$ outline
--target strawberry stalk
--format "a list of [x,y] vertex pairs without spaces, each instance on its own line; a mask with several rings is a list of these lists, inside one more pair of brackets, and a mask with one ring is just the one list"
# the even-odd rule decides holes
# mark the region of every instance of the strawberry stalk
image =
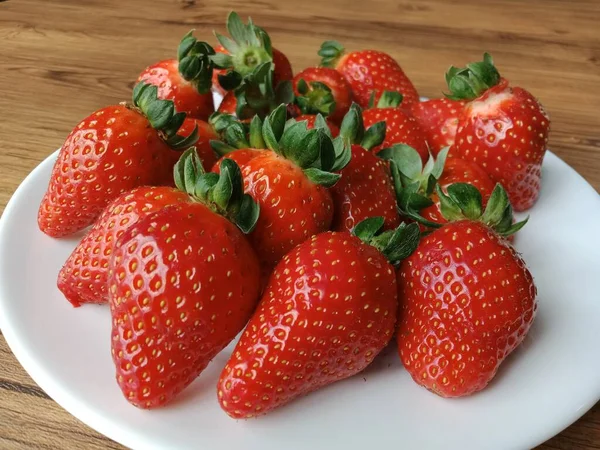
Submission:
[[180,150],[188,148],[198,140],[198,127],[196,126],[190,135],[186,137],[177,134],[187,115],[182,112],[176,112],[173,101],[159,99],[157,94],[158,90],[156,86],[140,82],[133,88],[133,106],[142,114],[146,117],[152,127],[158,131],[165,143],[175,150]]
[[178,50],[178,69],[181,76],[187,81],[193,84],[199,93],[204,94],[210,92],[212,81],[213,64],[211,57],[215,55],[215,51],[208,43],[198,41],[193,35],[193,29],[184,36],[179,45]]
[[372,92],[369,102],[369,109],[372,108],[384,109],[389,108],[395,108],[399,107],[402,102],[403,98],[402,94],[398,92],[386,91],[383,92],[378,101],[376,105],[374,102],[375,98],[375,91]]
[[318,52],[318,55],[321,56],[321,66],[326,67],[335,67],[337,62],[344,54],[345,50],[342,44],[337,41],[333,40],[330,40],[323,42]]
[[484,53],[483,61],[468,64],[465,68],[450,67],[446,74],[446,80],[450,93],[444,95],[448,98],[454,100],[472,100],[478,97],[488,89],[500,83],[501,77],[498,71],[494,65],[492,57],[489,53]]
[[361,107],[357,104],[353,103],[348,112],[344,117],[340,129],[340,137],[350,144],[356,144],[361,146],[367,150],[369,150],[381,144],[385,140],[386,130],[386,123],[383,121],[375,123],[367,129],[365,129]]
[[398,266],[400,262],[410,256],[417,248],[420,238],[420,231],[417,223],[413,223],[407,224],[403,222],[395,229],[381,232],[384,222],[384,218],[379,216],[368,218],[357,224],[352,233],[364,242],[378,249],[388,260],[393,266]]
[[296,103],[300,110],[304,114],[321,114],[328,116],[332,114],[335,109],[336,104],[331,90],[326,84],[316,81],[308,83],[303,79],[300,79],[297,84],[297,89],[300,95],[296,96]]
[[220,174],[206,173],[202,166],[202,162],[194,147],[186,150],[174,167],[174,177],[177,188],[187,193],[194,200],[202,203],[218,214],[227,218],[239,228],[243,233],[248,234],[255,228],[259,215],[259,206],[250,195],[244,193],[242,174],[237,164],[232,159],[224,159],[220,166]]

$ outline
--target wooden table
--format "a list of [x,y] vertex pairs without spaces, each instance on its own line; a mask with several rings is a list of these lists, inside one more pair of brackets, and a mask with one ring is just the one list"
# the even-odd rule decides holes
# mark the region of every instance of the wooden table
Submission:
[[[600,59],[600,2],[593,0],[563,1],[463,0],[391,1],[305,0],[302,5],[273,0],[221,2],[213,0],[174,0],[155,2],[140,0],[0,0],[0,205],[2,209],[25,175],[60,145],[71,127],[93,110],[128,98],[132,82],[145,65],[173,55],[179,38],[193,26],[199,36],[210,38],[212,28],[222,28],[228,9],[235,8],[243,17],[249,14],[269,31],[275,44],[289,56],[296,69],[317,63],[316,49],[324,39],[336,38],[350,48],[377,48],[395,55],[424,96],[439,96],[444,87],[443,74],[448,66],[478,59],[484,50],[491,51],[503,75],[537,95],[552,115],[551,149],[584,176],[596,189],[600,189]],[[0,336],[0,448],[45,449],[87,448],[123,448],[79,422],[55,403],[28,377]],[[580,421],[539,448],[546,449],[600,449],[600,406],[596,406]]]

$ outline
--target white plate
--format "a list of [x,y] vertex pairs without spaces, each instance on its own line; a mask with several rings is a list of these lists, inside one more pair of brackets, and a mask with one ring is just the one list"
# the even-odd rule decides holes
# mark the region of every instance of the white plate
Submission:
[[68,411],[93,428],[124,445],[135,448],[256,449],[361,449],[391,445],[407,449],[451,448],[470,449],[494,449],[529,448],[552,437],[585,413],[600,398],[600,238],[600,202],[598,194],[572,169],[550,152],[544,163],[544,184],[540,200],[531,212],[530,223],[520,232],[516,244],[528,263],[539,289],[539,314],[526,340],[502,367],[496,379],[485,391],[464,399],[444,400],[413,384],[392,348],[363,374],[318,391],[262,418],[235,422],[219,409],[214,385],[232,347],[220,354],[200,377],[173,404],[161,410],[143,412],[125,401],[114,379],[114,370],[110,355],[110,315],[107,307],[89,306],[73,309],[56,288],[56,274],[79,238],[54,240],[38,231],[36,215],[56,154],[48,158],[25,179],[7,206],[0,222],[0,325],[9,344],[22,365],[45,391]]

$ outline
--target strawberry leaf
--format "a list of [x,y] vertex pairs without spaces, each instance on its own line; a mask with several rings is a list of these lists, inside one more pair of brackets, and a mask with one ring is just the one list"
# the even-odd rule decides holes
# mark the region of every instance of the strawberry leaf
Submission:
[[319,169],[315,168],[308,168],[303,170],[308,179],[312,181],[313,183],[327,187],[331,187],[337,183],[341,177],[341,175],[333,173],[323,171]]
[[364,149],[370,150],[375,147],[383,143],[385,139],[386,133],[386,121],[381,121],[374,124],[367,129],[360,144]]

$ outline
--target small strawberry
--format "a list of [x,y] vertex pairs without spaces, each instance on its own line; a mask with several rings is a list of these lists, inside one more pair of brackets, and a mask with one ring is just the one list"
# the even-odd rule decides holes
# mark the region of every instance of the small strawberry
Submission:
[[250,231],[256,222],[258,209],[250,198],[242,193],[241,173],[233,161],[223,162],[221,175],[203,172],[199,158],[188,151],[176,170],[176,180],[196,201],[170,205],[142,219],[123,234],[114,250],[108,275],[109,301],[112,318],[112,352],[118,384],[128,401],[141,408],[154,408],[168,403],[198,376],[214,356],[222,350],[242,329],[252,314],[259,297],[259,265],[256,255],[240,230],[221,214],[233,219],[244,232]]
[[333,67],[343,75],[352,89],[354,99],[362,108],[367,108],[373,97],[376,103],[384,91],[396,92],[402,94],[404,98],[404,106],[407,107],[419,101],[419,96],[413,84],[396,61],[389,55],[383,52],[372,50],[365,50],[346,53],[342,45],[335,41],[326,41],[322,45],[318,53],[322,58],[321,65],[325,67]]
[[454,144],[450,155],[477,163],[488,173],[493,180],[502,184],[507,191],[512,204],[516,211],[522,211],[532,207],[538,197],[541,186],[541,165],[546,151],[550,124],[550,119],[540,103],[527,91],[518,87],[510,87],[507,81],[501,78],[490,55],[486,53],[482,62],[468,64],[465,70],[451,67],[446,76],[452,100],[470,100],[463,110],[460,116]]
[[337,70],[330,68],[326,68],[310,67],[297,74],[292,81],[294,92],[296,96],[296,102],[300,109],[305,114],[316,114],[320,113],[327,117],[335,123],[339,124],[347,113],[352,103],[352,92],[344,77]]
[[213,99],[210,91],[212,72],[212,63],[209,59],[209,55],[214,55],[214,50],[206,42],[199,42],[195,39],[191,31],[181,40],[178,50],[177,59],[168,59],[149,66],[140,75],[137,81],[157,86],[159,98],[173,101],[178,112],[185,112],[188,116],[206,121],[214,109]]
[[360,107],[354,103],[342,123],[341,137],[352,144],[352,156],[348,165],[340,171],[341,177],[340,181],[330,188],[334,203],[334,215],[332,230],[339,231],[351,231],[360,222],[369,217],[380,216],[384,218],[384,230],[397,228],[400,223],[394,187],[387,164],[369,150],[383,141],[385,137],[385,125],[382,121],[365,131],[362,119],[362,113]]
[[425,230],[427,226],[436,228],[447,222],[442,213],[442,208],[437,194],[434,189],[437,183],[444,193],[448,186],[455,183],[467,183],[477,188],[482,197],[483,205],[485,207],[495,187],[494,183],[484,170],[474,163],[456,158],[447,157],[448,147],[438,153],[438,158],[431,157],[423,168],[419,154],[413,148],[402,145],[396,145],[380,152],[378,156],[389,161],[395,185],[399,206],[403,216],[414,219],[423,224],[422,229]]
[[109,261],[118,240],[127,230],[141,219],[169,205],[189,201],[189,196],[184,192],[170,187],[163,186],[159,187],[140,187],[122,194],[110,203],[91,229],[73,251],[59,273],[57,283],[58,287],[72,305],[77,307],[84,303],[106,303],[108,299],[107,280]]
[[185,114],[175,113],[173,102],[157,99],[157,87],[143,84],[136,85],[133,94],[133,106],[117,105],[104,108],[92,114],[77,125],[67,138],[60,151],[52,172],[50,182],[38,212],[38,225],[43,232],[53,237],[61,237],[77,232],[92,224],[100,215],[109,202],[124,192],[139,186],[172,184],[172,173],[176,154],[171,150],[187,148],[197,140],[197,131],[185,138],[176,134],[184,120]]
[[383,218],[375,217],[359,224],[355,230],[356,236],[348,232],[328,232],[318,235],[296,247],[282,259],[273,272],[258,307],[220,376],[217,388],[219,402],[224,411],[233,418],[247,418],[266,413],[299,397],[327,385],[359,373],[372,362],[394,335],[398,303],[393,264],[408,256],[418,243],[419,234],[418,227],[414,224],[375,236],[376,231],[383,225]]
[[416,149],[420,155],[423,162],[427,161],[429,154],[429,150],[426,139],[426,134],[415,119],[408,114],[400,105],[403,101],[402,96],[391,92],[384,92],[381,97],[375,108],[367,109],[363,111],[363,120],[367,127],[384,120],[386,124],[386,138],[382,144],[372,149],[377,153],[383,147],[388,147],[395,144],[406,144]]
[[[217,160],[217,156],[210,145],[210,141],[220,138],[219,136],[212,126],[212,125],[207,122],[198,119],[186,118],[179,130],[179,134],[183,136],[189,136],[197,129],[198,140],[195,144],[196,149],[202,161],[205,171],[209,171]],[[176,156],[178,160],[182,153],[177,152]]]
[[458,119],[466,102],[462,100],[451,100],[447,98],[438,98],[412,104],[411,113],[426,134],[426,140],[429,146],[431,152],[435,157],[444,147],[453,146],[458,125]]
[[415,252],[401,264],[397,277],[400,295],[404,299],[399,318],[398,344],[400,356],[406,369],[417,383],[443,397],[465,396],[483,389],[493,378],[500,364],[524,339],[533,321],[536,309],[536,289],[532,277],[523,260],[504,237],[523,226],[524,222],[512,225],[512,210],[505,190],[498,184],[482,214],[480,193],[473,186],[458,183],[448,187],[448,195],[437,189],[442,202],[442,209],[452,221],[423,238]]
[[227,91],[231,90],[231,78],[242,78],[248,75],[263,63],[272,62],[274,66],[273,83],[274,88],[282,81],[290,81],[293,76],[291,64],[286,56],[280,51],[272,47],[269,35],[261,28],[253,24],[250,18],[245,25],[237,13],[231,12],[227,19],[226,26],[231,38],[215,33],[220,45],[215,48],[216,55],[212,59],[219,68],[214,70],[212,82],[214,90],[224,95]]
[[314,235],[329,229],[333,216],[333,201],[327,188],[339,181],[340,175],[331,172],[340,171],[350,161],[350,147],[339,137],[332,141],[328,127],[322,116],[317,116],[314,129],[308,131],[306,121],[297,122],[293,120],[286,121],[286,107],[282,104],[263,121],[257,116],[251,121],[249,138],[242,124],[231,124],[223,135],[226,142],[212,143],[217,152],[238,160],[236,153],[242,151],[245,159],[249,149],[264,149],[240,167],[244,178],[245,192],[251,195],[260,206],[261,215],[255,230],[249,236],[263,266],[270,269],[292,248]]

